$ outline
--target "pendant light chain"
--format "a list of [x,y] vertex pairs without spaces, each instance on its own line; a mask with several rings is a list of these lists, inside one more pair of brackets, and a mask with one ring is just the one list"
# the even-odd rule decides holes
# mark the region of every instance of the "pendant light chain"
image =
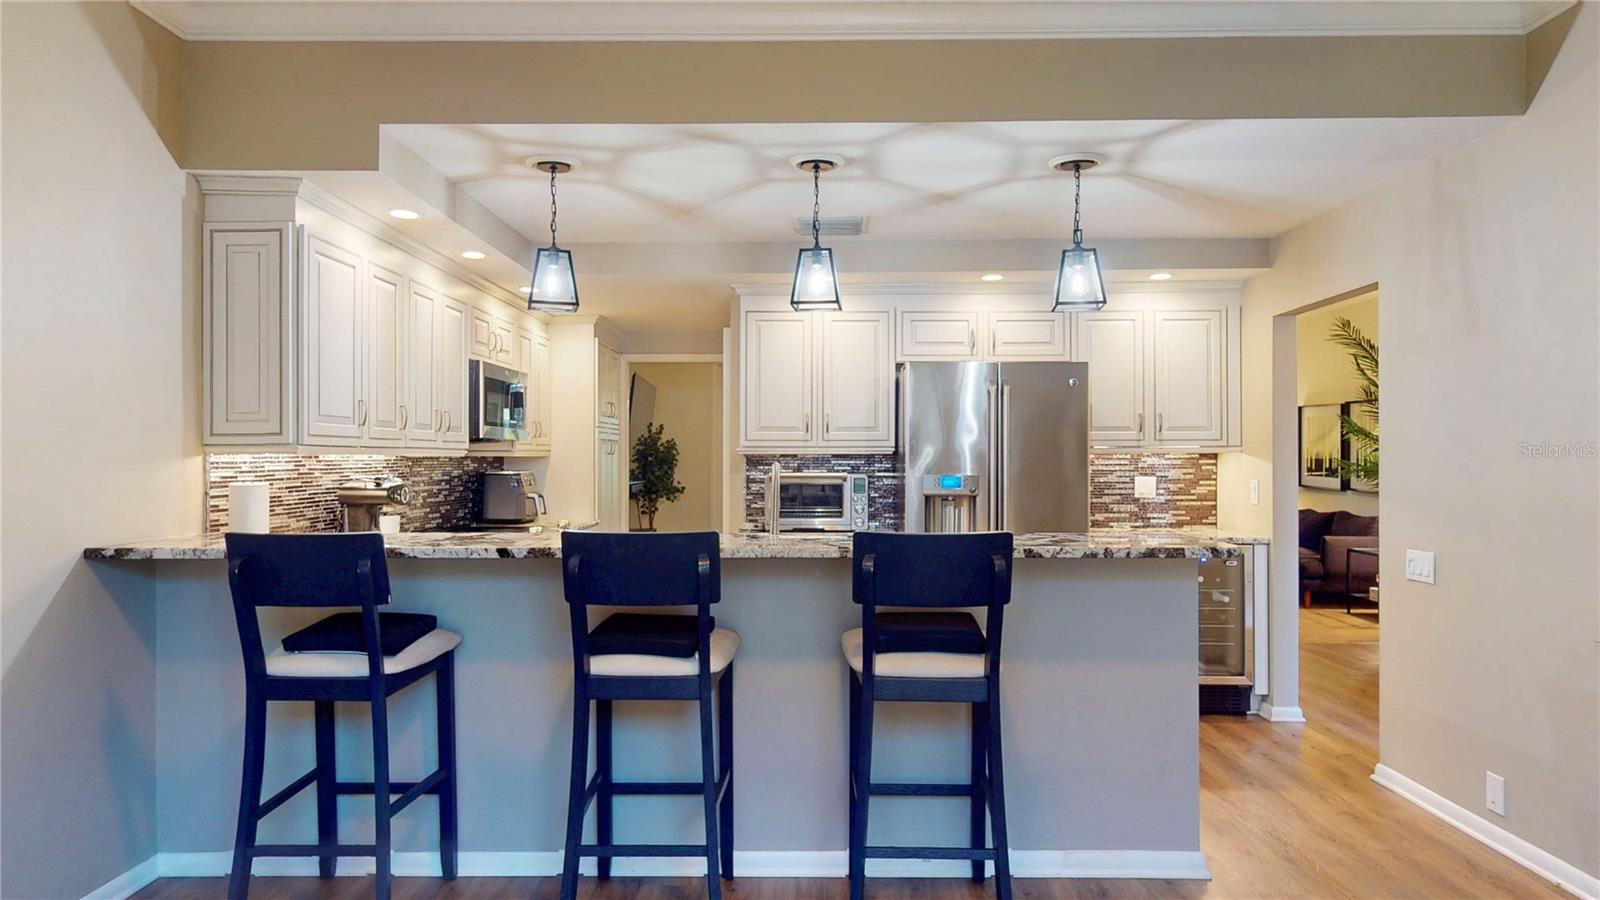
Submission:
[[820,247],[820,181],[821,163],[814,161],[812,165],[814,185],[813,229],[814,247]]
[[551,215],[550,223],[551,241],[551,248],[556,247],[557,227],[557,195],[556,180],[558,167],[552,163],[549,167],[550,177]]
[[1081,226],[1081,175],[1082,167],[1080,163],[1073,162],[1074,182],[1074,200],[1073,241],[1076,246],[1082,246],[1083,233]]

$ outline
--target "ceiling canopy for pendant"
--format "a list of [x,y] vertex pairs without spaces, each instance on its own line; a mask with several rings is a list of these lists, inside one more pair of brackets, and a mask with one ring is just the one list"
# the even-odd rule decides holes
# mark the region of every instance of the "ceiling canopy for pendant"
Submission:
[[1055,285],[1053,311],[1093,311],[1102,309],[1107,303],[1097,250],[1083,246],[1083,231],[1081,225],[1081,178],[1083,173],[1099,164],[1103,158],[1091,154],[1071,153],[1053,158],[1050,163],[1053,169],[1072,173],[1074,178],[1074,206],[1072,246],[1062,251]]
[[532,168],[550,173],[550,246],[537,249],[532,265],[532,276],[527,305],[529,310],[552,312],[577,312],[579,300],[571,252],[557,245],[557,201],[556,176],[571,171],[576,163],[565,159],[543,159],[529,158],[525,163]]
[[803,171],[811,173],[813,180],[814,200],[812,222],[813,246],[799,251],[791,295],[791,306],[795,311],[836,310],[842,309],[832,251],[821,245],[820,192],[820,174],[835,169],[842,163],[842,158],[829,155],[809,155],[795,158],[792,162]]

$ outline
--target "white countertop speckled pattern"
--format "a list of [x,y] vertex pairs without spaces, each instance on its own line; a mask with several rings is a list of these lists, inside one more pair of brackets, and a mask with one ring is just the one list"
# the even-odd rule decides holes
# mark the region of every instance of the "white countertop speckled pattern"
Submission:
[[[1240,555],[1239,545],[1265,543],[1265,539],[1221,534],[1213,529],[1120,529],[1073,533],[1035,533],[1015,535],[1016,558],[1067,559],[1096,559],[1205,558]],[[404,533],[385,536],[386,555],[391,558],[424,559],[514,559],[559,558],[560,532],[532,534],[523,532],[451,533]],[[851,551],[850,535],[723,533],[720,537],[722,559],[812,559],[849,558]],[[92,560],[218,560],[226,558],[221,534],[143,541],[86,548],[83,557]]]

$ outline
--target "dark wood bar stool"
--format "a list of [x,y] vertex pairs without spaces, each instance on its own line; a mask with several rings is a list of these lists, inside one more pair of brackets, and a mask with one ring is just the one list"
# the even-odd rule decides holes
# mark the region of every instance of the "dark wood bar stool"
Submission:
[[[602,880],[609,879],[612,859],[622,857],[705,857],[708,897],[721,898],[721,878],[733,878],[733,658],[740,640],[736,632],[715,626],[709,609],[720,600],[720,559],[717,533],[625,534],[570,531],[562,533],[564,592],[570,608],[574,664],[574,708],[570,790],[560,897],[575,898],[580,857],[597,857],[597,875]],[[614,780],[612,750],[613,702],[617,700],[689,700],[699,702],[701,777],[697,782],[620,782]],[[703,844],[615,844],[613,838],[613,802],[618,795],[699,795],[704,806],[705,840]],[[611,616],[590,631],[588,606],[662,607],[694,606],[695,615],[620,613]],[[595,705],[596,771],[592,778],[587,774],[591,700]],[[597,804],[596,843],[583,843],[583,825],[590,802]]]
[[[986,861],[994,861],[997,896],[1003,900],[1011,897],[1002,761],[999,679],[1003,613],[1011,595],[1013,538],[1009,533],[942,534],[855,533],[853,547],[853,600],[862,607],[863,627],[844,633],[841,645],[850,669],[849,875],[851,900],[862,900],[867,858],[971,860],[973,881],[984,881]],[[874,704],[879,701],[957,702],[971,704],[971,776],[968,784],[872,782],[871,775]],[[870,801],[872,796],[971,797],[969,848],[872,846],[866,844]],[[986,624],[981,630],[971,613],[919,611],[986,606]],[[878,612],[880,606],[921,608],[916,612]],[[986,846],[985,811],[994,846]]]
[[[461,636],[433,626],[432,617],[376,612],[391,599],[382,537],[375,533],[324,535],[229,534],[226,538],[230,583],[246,674],[246,713],[243,774],[229,895],[234,900],[247,896],[253,858],[317,856],[320,877],[332,879],[339,856],[373,856],[376,860],[375,897],[385,900],[391,895],[390,819],[425,794],[438,796],[441,868],[445,879],[457,876],[457,783],[455,770],[454,655]],[[431,674],[436,675],[438,768],[417,783],[390,780],[386,698]],[[268,702],[305,701],[314,702],[316,766],[265,801],[261,800]],[[334,703],[342,701],[370,704],[374,753],[372,782],[338,781],[335,764]],[[316,786],[318,835],[316,844],[257,844],[257,822],[312,784]],[[353,607],[360,612],[337,614],[285,638],[283,647],[264,653],[257,615],[258,607]],[[374,797],[375,843],[347,844],[338,841],[336,799],[343,794]]]

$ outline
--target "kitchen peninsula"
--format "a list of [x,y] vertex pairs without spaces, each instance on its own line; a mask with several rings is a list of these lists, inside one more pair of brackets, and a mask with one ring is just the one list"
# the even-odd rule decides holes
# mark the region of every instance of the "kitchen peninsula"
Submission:
[[[1013,870],[1017,876],[1208,878],[1199,842],[1198,727],[1195,712],[1195,579],[1198,560],[1241,553],[1223,537],[1182,531],[1141,530],[1017,535],[1013,601],[1008,611],[1003,682]],[[556,534],[417,534],[386,536],[395,609],[432,613],[464,639],[457,656],[462,874],[552,874],[559,871],[571,707],[571,653]],[[846,676],[838,638],[861,618],[850,598],[849,536],[724,534],[720,624],[740,632],[736,729],[739,872],[745,876],[843,875],[846,843]],[[87,548],[95,567],[155,579],[157,718],[158,848],[186,874],[223,874],[228,868],[242,729],[243,678],[219,535]],[[882,704],[878,717],[883,780],[963,780],[968,762],[966,712],[922,704]],[[679,704],[656,704],[618,719],[618,760],[628,760],[628,778],[682,778],[698,771],[693,712]],[[886,800],[874,813],[873,830],[901,843],[963,845],[968,830],[964,805]],[[416,691],[391,700],[391,736],[397,778],[431,768],[432,692]],[[311,760],[311,710],[274,709],[266,779],[269,788],[291,781]],[[673,841],[691,837],[700,826],[696,805],[663,798],[631,798],[626,841]],[[436,872],[434,817],[416,814],[396,820],[396,873]],[[262,824],[262,841],[296,841],[316,832],[310,803],[288,806]],[[340,761],[358,771],[370,762],[365,716],[340,709]],[[961,874],[965,862],[873,861],[868,874]],[[315,611],[262,611],[262,627],[270,640],[310,621]],[[639,860],[618,872],[685,873],[696,861]],[[353,834],[371,827],[367,808],[354,803],[341,810]],[[282,865],[315,868],[310,859]]]

